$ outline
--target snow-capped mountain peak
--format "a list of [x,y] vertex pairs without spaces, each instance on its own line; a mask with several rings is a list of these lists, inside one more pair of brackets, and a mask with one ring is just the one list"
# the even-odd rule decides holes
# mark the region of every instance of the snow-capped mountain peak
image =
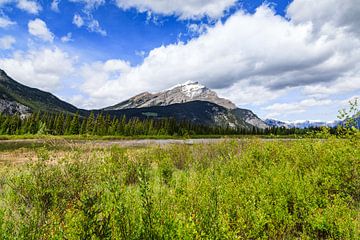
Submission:
[[184,83],[172,88],[172,90],[179,88],[181,92],[187,96],[188,97],[192,99],[199,96],[204,93],[209,92],[210,92],[210,89],[206,88],[205,86],[193,81],[188,81]]
[[303,129],[304,128],[317,127],[321,127],[325,126],[330,127],[334,127],[341,123],[339,122],[341,121],[331,121],[311,120],[306,120],[286,121],[282,121],[271,119],[266,119],[265,122],[268,125],[272,127],[276,127],[295,128],[299,128]]
[[[155,93],[144,92],[135,96],[116,105],[103,109],[104,110],[110,110],[114,111],[118,110],[134,108],[143,108],[165,106],[169,106],[175,104],[183,104],[191,102],[204,102],[197,105],[197,106],[208,107],[212,104],[212,108],[207,110],[207,113],[213,114],[213,120],[218,123],[222,122],[231,127],[240,126],[255,126],[259,128],[269,127],[250,110],[237,108],[236,105],[229,100],[219,97],[216,92],[203,85],[198,82],[190,81],[184,82],[186,83],[178,84],[165,90]],[[196,111],[201,111],[201,109],[196,109]]]
[[226,99],[220,98],[215,92],[203,85],[197,82],[192,81],[188,81],[182,84],[178,84],[170,88],[157,93],[151,93],[145,92],[109,108],[106,108],[106,110],[116,110],[130,108],[139,108],[155,106],[166,106],[172,104],[189,102],[194,101],[202,101],[211,102],[223,107],[227,109],[237,109],[236,105],[230,101]]

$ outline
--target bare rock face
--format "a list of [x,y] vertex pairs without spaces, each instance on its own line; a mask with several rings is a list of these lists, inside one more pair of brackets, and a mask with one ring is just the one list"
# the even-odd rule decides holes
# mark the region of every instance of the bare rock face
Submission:
[[22,84],[16,81],[9,76],[2,70],[0,68],[0,98],[1,102],[0,113],[9,114],[13,114],[18,113],[21,115],[31,111],[32,112],[38,112],[36,111],[55,113],[61,112],[68,113],[75,113],[81,110],[70,104],[66,102],[61,100],[55,96],[50,93],[42,91],[38,89],[29,87]]
[[8,100],[4,98],[3,98],[1,99],[0,100],[0,113],[9,114],[9,115],[18,114],[23,118],[27,116],[31,113],[31,109],[28,107],[24,105],[17,102]]
[[168,106],[174,104],[188,103],[198,101],[205,102],[209,102],[226,109],[227,113],[225,113],[213,108],[212,112],[215,122],[220,123],[225,126],[228,125],[231,127],[244,126],[254,126],[260,128],[267,128],[268,126],[250,110],[237,108],[237,106],[229,100],[220,97],[213,91],[205,86],[195,82],[189,81],[183,84],[179,84],[169,89],[156,93],[144,92],[118,104],[104,109],[102,110],[108,111],[144,108],[162,106]]
[[188,81],[187,83],[177,85],[169,89],[156,93],[152,94],[147,92],[142,93],[116,105],[111,107],[106,108],[105,110],[117,110],[131,108],[140,108],[156,106],[166,106],[171,104],[180,103],[184,103],[194,101],[205,101],[214,103],[227,109],[236,109],[236,105],[230,101],[226,99],[221,98],[213,91],[197,82]]

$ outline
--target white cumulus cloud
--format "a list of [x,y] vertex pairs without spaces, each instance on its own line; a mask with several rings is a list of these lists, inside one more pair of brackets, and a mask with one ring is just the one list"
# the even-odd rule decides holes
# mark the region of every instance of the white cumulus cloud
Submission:
[[222,16],[226,10],[235,4],[237,0],[184,0],[180,1],[176,0],[169,0],[165,1],[161,0],[116,0],[117,7],[124,9],[135,8],[141,12],[152,12],[157,14],[168,15],[177,15],[181,19],[192,19],[201,18],[206,16],[212,18],[218,18]]
[[[360,41],[343,29],[333,27],[333,32],[337,35],[329,37],[326,33],[318,35],[314,33],[313,23],[306,21],[301,23],[290,21],[274,13],[272,9],[264,5],[257,9],[255,14],[248,14],[240,11],[231,16],[225,23],[219,22],[198,37],[185,43],[181,42],[159,47],[152,50],[140,65],[131,67],[129,71],[116,78],[99,81],[98,86],[95,81],[90,87],[94,87],[88,94],[107,97],[111,96],[115,100],[121,100],[139,92],[148,90],[155,91],[189,80],[198,81],[212,88],[220,90],[222,96],[228,96],[232,92],[236,92],[236,103],[240,105],[251,102],[262,102],[265,96],[274,95],[278,97],[286,89],[298,87],[303,92],[305,87],[320,85],[332,84],[352,74],[353,78],[359,78],[359,72],[354,69],[360,69]],[[261,94],[250,94],[246,89],[261,90]]]
[[48,29],[46,23],[42,20],[38,18],[37,18],[34,20],[29,21],[28,26],[28,30],[30,34],[45,41],[52,42],[54,38],[54,34]]
[[358,0],[315,0],[317,1],[309,0],[296,0],[291,3],[287,11],[288,15],[292,20],[292,21],[297,23],[310,22],[315,26],[316,30],[323,31],[332,27],[338,27],[343,28],[352,32],[360,33],[359,24],[360,26],[360,5]]
[[54,91],[60,86],[63,79],[73,73],[76,59],[65,52],[58,48],[45,48],[43,49],[35,49],[24,52],[20,51],[14,53],[10,58],[0,58],[0,68],[6,71],[11,77],[20,82],[31,87],[39,88],[45,90]]
[[[122,60],[117,59],[113,59],[103,62],[96,62],[89,64],[84,65],[80,71],[80,75],[87,80],[81,84],[80,89],[93,99],[98,99],[92,102],[97,102],[96,107],[101,107],[106,106],[103,104],[111,104],[114,98],[113,94],[108,94],[110,89],[119,83],[118,79],[124,75],[129,73],[131,69],[130,63]],[[137,84],[129,83],[133,85],[128,85],[124,88],[120,88],[116,86],[118,91],[115,95],[118,96],[129,95],[125,92],[130,88],[137,88]],[[93,90],[100,87],[99,86],[103,86],[97,91]]]
[[268,111],[272,113],[267,116],[269,117],[273,117],[285,114],[300,113],[302,113],[306,111],[310,108],[321,106],[325,106],[329,105],[333,103],[333,101],[329,99],[321,99],[309,98],[311,99],[306,99],[299,102],[283,103],[276,103],[265,108]]
[[17,3],[17,7],[22,10],[32,14],[38,14],[42,9],[41,5],[36,1],[26,0],[18,0]]

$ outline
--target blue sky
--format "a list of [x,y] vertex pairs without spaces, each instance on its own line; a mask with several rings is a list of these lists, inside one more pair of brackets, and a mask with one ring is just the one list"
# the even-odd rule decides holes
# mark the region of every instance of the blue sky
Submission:
[[360,23],[360,9],[354,0],[337,1],[333,0],[299,0],[262,1],[258,0],[186,0],[182,1],[138,0],[56,0],[52,1],[38,0],[0,0],[0,67],[16,80],[27,85],[49,91],[77,106],[89,109],[103,107],[114,104],[143,91],[158,91],[189,80],[197,81],[217,91],[219,95],[230,99],[240,107],[249,108],[263,118],[274,118],[284,120],[314,119],[335,120],[339,108],[346,106],[347,101],[360,95],[360,32],[357,27]]

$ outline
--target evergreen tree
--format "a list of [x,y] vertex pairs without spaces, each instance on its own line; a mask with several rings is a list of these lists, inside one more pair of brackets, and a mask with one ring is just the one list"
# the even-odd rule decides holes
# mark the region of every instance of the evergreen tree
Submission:
[[64,135],[69,135],[70,133],[70,127],[72,119],[70,115],[68,114],[67,114],[65,119],[64,126],[64,131],[63,129]]
[[92,134],[96,133],[95,132],[94,127],[95,129],[95,117],[93,112],[92,111],[87,119],[86,128],[86,133],[91,135]]
[[80,134],[86,134],[86,131],[87,121],[88,120],[84,119],[81,121]]
[[79,115],[77,112],[72,118],[70,125],[69,132],[69,134],[74,135],[80,134],[79,133],[80,129],[79,122]]
[[61,113],[57,115],[55,119],[56,119],[55,122],[55,127],[54,131],[55,135],[63,135],[64,133],[64,124],[65,118],[63,113]]

